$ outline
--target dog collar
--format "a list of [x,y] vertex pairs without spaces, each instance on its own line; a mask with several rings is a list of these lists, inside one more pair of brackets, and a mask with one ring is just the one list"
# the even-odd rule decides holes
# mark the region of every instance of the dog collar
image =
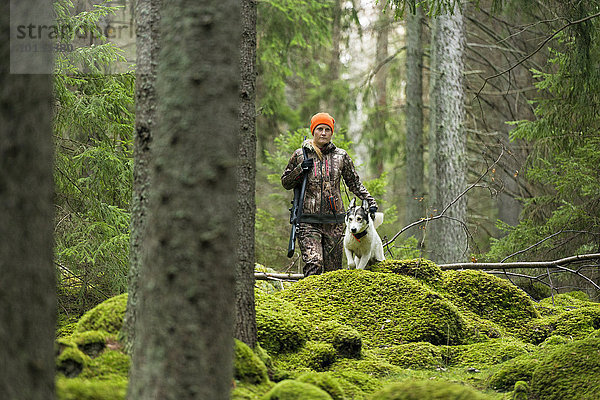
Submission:
[[360,242],[360,240],[358,239],[360,239],[366,235],[367,234],[367,230],[363,231],[357,234],[352,234],[356,240]]

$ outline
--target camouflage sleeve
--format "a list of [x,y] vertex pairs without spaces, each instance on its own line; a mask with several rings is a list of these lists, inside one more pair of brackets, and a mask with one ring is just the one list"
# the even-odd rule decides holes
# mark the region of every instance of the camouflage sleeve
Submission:
[[281,182],[283,187],[287,190],[293,189],[300,181],[302,176],[302,169],[301,164],[302,158],[301,153],[301,149],[297,149],[292,155],[285,170],[284,171],[281,177]]
[[355,167],[352,160],[348,154],[346,153],[343,160],[342,175],[345,182],[349,189],[353,193],[359,198],[368,202],[369,207],[374,206],[378,207],[375,200],[361,182],[359,176],[356,171]]

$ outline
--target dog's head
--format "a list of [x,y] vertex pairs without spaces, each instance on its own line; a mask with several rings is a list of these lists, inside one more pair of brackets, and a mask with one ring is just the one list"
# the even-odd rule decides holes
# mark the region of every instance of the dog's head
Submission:
[[356,198],[353,198],[350,203],[348,210],[346,214],[345,221],[346,225],[350,232],[354,234],[362,232],[368,227],[369,223],[369,217],[368,210],[364,201],[361,206],[356,206]]

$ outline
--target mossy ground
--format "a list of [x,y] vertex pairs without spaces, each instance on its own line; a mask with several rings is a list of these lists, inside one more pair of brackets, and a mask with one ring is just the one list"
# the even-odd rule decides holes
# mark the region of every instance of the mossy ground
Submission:
[[[256,290],[256,303],[259,346],[253,350],[236,341],[234,379],[231,397],[235,400],[303,399],[370,400],[421,398],[502,399],[536,400],[541,399],[600,399],[600,305],[591,301],[582,293],[561,294],[535,304],[521,291],[502,279],[470,271],[441,272],[433,263],[422,260],[392,261],[373,266],[373,271],[342,270],[307,278],[280,291],[268,287],[268,293]],[[57,399],[62,400],[123,400],[126,392],[129,357],[123,353],[117,339],[126,300],[124,295],[109,300],[84,315],[77,324],[57,335],[57,364],[62,370],[57,379]]]

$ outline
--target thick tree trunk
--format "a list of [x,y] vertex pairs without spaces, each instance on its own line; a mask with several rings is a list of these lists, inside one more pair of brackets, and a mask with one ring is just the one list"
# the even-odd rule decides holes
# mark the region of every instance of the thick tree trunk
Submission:
[[[463,57],[465,44],[462,11],[457,7],[452,15],[442,15],[434,19],[434,30],[432,41],[433,63],[430,72],[434,75],[431,101],[432,113],[431,126],[434,142],[431,169],[434,173],[431,190],[434,194],[433,208],[439,212],[456,198],[466,187],[466,133],[463,127],[464,116]],[[430,258],[439,263],[457,262],[463,259],[466,248],[466,238],[462,223],[466,223],[466,198],[462,197],[444,214],[448,217],[439,220],[428,228]]]
[[141,257],[144,241],[147,215],[149,182],[149,162],[151,145],[156,122],[156,94],[155,83],[159,46],[160,0],[137,0],[136,7],[137,66],[136,77],[136,115],[134,149],[134,174],[131,209],[130,260],[127,307],[122,332],[126,352],[131,353],[135,335],[135,324],[136,312],[139,302],[138,294]]
[[375,66],[381,66],[374,77],[375,99],[375,129],[377,132],[377,138],[372,150],[373,154],[372,157],[375,161],[374,166],[375,170],[378,175],[382,174],[384,169],[385,153],[386,146],[381,143],[386,140],[388,135],[386,125],[388,118],[387,85],[388,73],[389,69],[385,64],[388,57],[388,51],[390,24],[390,19],[389,14],[385,13],[386,2],[379,2],[379,18],[376,27],[377,31],[376,44],[376,55]]
[[157,79],[158,121],[153,143],[146,237],[140,273],[140,306],[136,320],[136,331],[129,388],[129,399],[162,399],[166,400],[207,399],[228,399],[232,381],[232,369],[237,231],[236,226],[237,189],[239,112],[239,43],[240,13],[239,2],[235,0],[206,1],[186,0],[163,0],[161,10],[161,40]]
[[255,214],[256,210],[255,195],[256,165],[256,122],[255,99],[256,71],[256,32],[257,4],[255,0],[241,0],[241,6],[242,38],[240,46],[240,74],[241,78],[240,97],[240,148],[239,153],[240,159],[238,183],[238,230],[239,239],[238,250],[238,266],[236,272],[236,314],[235,337],[254,348],[257,340],[256,318],[254,299],[255,231]]
[[[423,67],[423,45],[422,36],[423,14],[422,9],[418,7],[415,14],[408,13],[406,19],[406,76],[406,139],[405,143],[406,159],[406,175],[407,199],[404,226],[416,221],[425,216],[424,199],[424,151],[423,128],[423,81],[422,77]],[[421,239],[422,235],[420,229],[414,228],[406,233]]]
[[[52,75],[10,74],[10,57],[24,56],[20,61],[31,61],[40,56],[40,66],[33,63],[12,66],[24,73],[51,70],[51,53],[11,55],[11,43],[6,36],[0,44],[0,263],[0,381],[0,398],[8,400],[54,400],[54,382],[55,376],[54,343],[56,325],[55,270],[53,263],[53,210]],[[10,22],[38,26],[40,19],[29,19],[31,8],[46,19],[43,23],[50,27],[52,23],[51,3],[41,0],[22,3],[2,2],[0,6],[0,26],[3,32],[9,32]],[[40,39],[31,44],[43,49],[44,42]]]

